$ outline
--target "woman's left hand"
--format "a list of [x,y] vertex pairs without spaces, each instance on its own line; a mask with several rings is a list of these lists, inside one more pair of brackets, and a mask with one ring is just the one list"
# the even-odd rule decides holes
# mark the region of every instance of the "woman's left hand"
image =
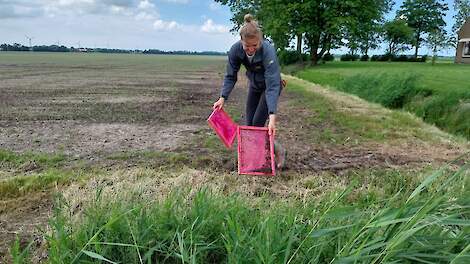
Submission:
[[274,114],[270,114],[269,117],[268,130],[268,134],[271,135],[275,135],[276,121],[276,115]]

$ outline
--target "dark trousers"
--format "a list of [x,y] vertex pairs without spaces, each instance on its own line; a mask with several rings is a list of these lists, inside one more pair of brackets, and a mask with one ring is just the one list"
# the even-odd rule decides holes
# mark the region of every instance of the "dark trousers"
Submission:
[[260,127],[264,127],[269,115],[268,114],[268,109],[267,105],[264,91],[258,91],[252,87],[250,87],[248,93],[246,108],[246,125]]
[[[264,127],[269,115],[264,91],[259,91],[251,87],[250,86],[248,94],[246,108],[246,124],[249,126]],[[276,139],[274,142],[274,149],[276,157],[279,155],[284,155],[285,159],[285,151],[283,147],[279,144]],[[280,151],[284,151],[283,154],[278,154]],[[276,158],[276,163],[278,162]]]

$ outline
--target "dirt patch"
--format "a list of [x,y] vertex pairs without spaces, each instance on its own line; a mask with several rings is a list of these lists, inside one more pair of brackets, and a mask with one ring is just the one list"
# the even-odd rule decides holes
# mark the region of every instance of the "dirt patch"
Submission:
[[[205,120],[210,112],[210,107],[220,85],[221,77],[214,69],[220,66],[219,62],[198,68],[188,63],[177,62],[179,71],[170,71],[161,67],[154,68],[143,65],[116,66],[35,64],[17,65],[1,65],[6,73],[0,86],[0,148],[19,152],[30,151],[52,153],[58,152],[77,157],[92,156],[130,151],[170,151],[176,149],[184,141],[190,141],[189,137],[196,131],[207,126]],[[29,73],[17,78],[26,69]]]
[[156,96],[148,95],[150,96],[144,96],[122,95],[119,94],[115,95],[110,95],[102,96],[104,95],[85,96],[78,98],[74,96],[66,96],[58,97],[47,99],[41,98],[31,99],[32,104],[40,103],[49,104],[71,104],[94,103],[114,103],[118,104],[127,103],[139,103],[166,102],[171,100],[171,97],[162,95]]
[[168,151],[176,149],[188,135],[200,128],[200,125],[186,124],[174,124],[166,126],[136,124],[114,123],[86,123],[70,121],[49,121],[45,122],[23,122],[11,125],[5,124],[0,127],[0,148],[7,149],[18,152],[24,152],[33,149],[37,152],[54,153],[62,153],[67,155],[79,157],[92,155],[109,154],[119,152],[136,150],[163,151]]

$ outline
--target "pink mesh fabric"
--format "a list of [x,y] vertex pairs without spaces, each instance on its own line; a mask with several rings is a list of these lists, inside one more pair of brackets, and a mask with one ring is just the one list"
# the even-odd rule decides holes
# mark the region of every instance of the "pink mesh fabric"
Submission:
[[207,120],[210,126],[211,126],[227,148],[231,148],[235,137],[238,125],[234,123],[228,114],[222,109],[215,109],[212,113]]
[[275,175],[274,152],[274,146],[273,144],[274,140],[273,136],[268,136],[268,129],[266,128],[247,126],[238,126],[238,168],[239,174],[262,175]]

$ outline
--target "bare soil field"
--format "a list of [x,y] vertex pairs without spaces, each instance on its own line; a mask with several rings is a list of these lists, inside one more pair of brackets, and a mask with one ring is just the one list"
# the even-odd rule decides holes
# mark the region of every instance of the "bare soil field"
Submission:
[[[22,55],[0,56],[0,150],[9,151],[20,154],[32,152],[46,155],[61,154],[65,157],[58,169],[96,168],[110,171],[132,167],[156,169],[171,162],[173,166],[188,166],[199,171],[213,171],[236,177],[236,157],[234,151],[225,150],[206,123],[206,119],[211,112],[212,104],[218,97],[223,78],[225,57],[203,57],[124,55],[97,55],[81,54],[55,55],[41,54],[29,60]],[[289,91],[289,84],[281,97],[279,115],[279,137],[288,150],[287,167],[278,178],[257,179],[256,189],[265,186],[282,189],[285,194],[299,186],[295,184],[284,184],[295,179],[299,182],[314,175],[328,172],[340,177],[352,169],[387,168],[405,168],[438,165],[453,159],[468,150],[467,146],[437,132],[434,140],[428,141],[414,137],[397,136],[397,140],[383,142],[365,139],[353,133],[340,142],[325,135],[324,131],[345,135],[350,131],[325,118],[315,119],[319,114],[299,101],[299,94]],[[6,256],[10,245],[16,235],[35,234],[37,226],[44,226],[52,208],[52,194],[56,189],[37,192],[24,196],[3,199],[0,203],[0,255]],[[228,102],[227,108],[235,120],[242,124],[246,91],[246,80],[241,72],[239,81]],[[332,105],[345,112],[366,115],[376,108],[362,105],[354,99],[322,94],[333,101]],[[38,166],[19,166],[14,168],[3,161],[0,167],[0,181],[48,169]],[[312,93],[327,93],[320,87],[312,87]],[[301,83],[295,79],[286,77],[289,83]],[[172,158],[162,155],[157,153],[170,153]]]

